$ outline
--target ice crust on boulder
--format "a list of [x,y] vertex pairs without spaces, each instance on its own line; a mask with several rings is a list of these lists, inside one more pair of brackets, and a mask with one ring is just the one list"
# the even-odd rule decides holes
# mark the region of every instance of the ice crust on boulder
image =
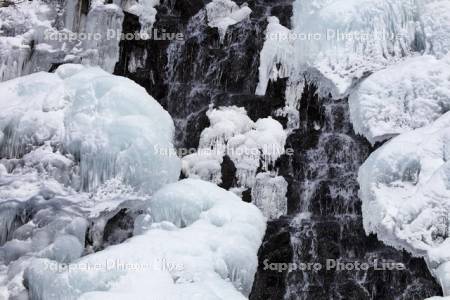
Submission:
[[[313,74],[312,79],[319,83],[321,93],[326,97],[330,92],[334,98],[347,96],[359,81],[372,73],[383,69],[402,60],[406,57],[426,54],[442,58],[448,51],[450,44],[448,25],[450,17],[450,0],[422,0],[418,1],[410,0],[389,1],[385,0],[333,0],[307,1],[299,0],[294,2],[294,11],[291,29],[279,25],[273,17],[269,18],[265,43],[262,51],[257,95],[264,95],[269,80],[288,77],[294,91],[299,89],[294,86],[303,84],[303,77]],[[293,102],[288,98],[291,94],[287,93],[288,102]]]
[[373,144],[399,134],[430,124],[444,113],[450,110],[450,55],[438,60],[433,56],[426,55],[408,58],[383,70],[376,72],[363,81],[349,97],[350,114],[355,131],[364,136]]
[[234,106],[230,107],[221,107],[217,109],[212,108],[207,113],[210,123],[210,127],[206,128],[202,133],[200,139],[199,147],[196,153],[187,156],[183,158],[184,173],[191,178],[200,178],[206,180],[211,180],[216,183],[221,183],[220,165],[227,154],[233,162],[237,170],[236,177],[238,181],[238,185],[244,187],[252,187],[255,182],[255,178],[257,171],[260,166],[263,171],[269,171],[271,167],[275,162],[284,152],[284,147],[287,136],[283,129],[282,125],[271,117],[260,119],[254,122],[248,117],[245,109]]
[[290,68],[295,67],[293,59],[295,58],[294,42],[291,37],[291,31],[282,25],[277,17],[272,16],[268,18],[268,25],[265,34],[266,33],[265,42],[260,54],[259,79],[255,94],[258,95],[265,95],[270,80],[275,81],[279,78],[290,77]]
[[[67,299],[135,299],[147,294],[150,289],[154,297],[173,299],[245,299],[250,292],[257,265],[257,258],[256,254],[265,231],[265,219],[254,205],[246,203],[232,193],[224,190],[211,183],[193,179],[189,179],[168,185],[156,193],[148,203],[148,215],[143,217],[138,223],[143,233],[132,238],[127,242],[84,257],[73,262],[71,272],[58,272],[42,269],[45,265],[53,262],[47,259],[35,259],[24,275],[33,299],[60,299],[63,295]],[[76,266],[93,266],[97,264],[102,266],[96,270],[76,268]],[[134,269],[121,268],[119,263],[133,265]]]
[[150,193],[167,183],[177,180],[180,169],[180,163],[176,155],[167,155],[168,151],[161,153],[154,149],[173,149],[172,141],[174,128],[171,117],[144,89],[128,79],[110,75],[99,68],[85,68],[79,65],[62,65],[55,74],[45,73],[37,73],[0,84],[0,92],[4,97],[1,103],[0,118],[0,130],[4,136],[1,145],[1,153],[11,158],[20,157],[29,149],[46,142],[54,146],[57,151],[70,153],[73,160],[78,162],[79,182],[72,182],[75,189],[91,191],[107,180],[118,177],[137,189]]
[[445,295],[450,295],[450,226],[450,166],[448,162],[450,141],[450,113],[446,113],[430,125],[399,135],[388,142],[372,154],[360,168],[358,178],[361,188],[360,195],[362,202],[364,227],[367,233],[376,233],[382,241],[399,249],[406,249],[414,255],[425,257],[430,269],[443,288]]
[[252,11],[245,2],[242,6],[237,5],[234,1],[228,0],[214,0],[207,4],[206,8],[208,23],[209,26],[218,29],[221,41],[223,41],[227,31],[228,27],[236,24],[248,18]]
[[156,20],[157,11],[155,7],[160,4],[160,0],[131,0],[126,2],[124,9],[127,12],[135,15],[139,17],[139,21],[141,26],[141,34],[149,34]]

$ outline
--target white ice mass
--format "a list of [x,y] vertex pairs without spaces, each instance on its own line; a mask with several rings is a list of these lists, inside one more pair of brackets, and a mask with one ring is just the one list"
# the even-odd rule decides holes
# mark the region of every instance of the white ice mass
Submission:
[[[196,153],[188,155],[183,158],[183,171],[186,176],[192,178],[198,178],[219,184],[222,182],[221,165],[225,155],[229,156],[236,169],[237,190],[256,187],[252,194],[256,204],[263,212],[266,217],[275,218],[286,212],[286,198],[287,184],[283,178],[269,172],[278,158],[285,153],[284,147],[287,135],[280,123],[270,117],[261,119],[254,122],[248,117],[245,109],[240,107],[233,106],[229,107],[221,107],[217,109],[211,108],[207,113],[211,125],[201,133],[199,148]],[[265,175],[257,176],[259,168]],[[275,211],[270,210],[275,207]]]
[[[100,244],[103,237],[102,227],[121,208],[131,209],[143,203],[150,195],[164,185],[178,180],[181,164],[177,156],[166,153],[174,152],[172,142],[174,127],[170,116],[144,89],[128,79],[111,75],[97,67],[67,64],[58,68],[55,73],[41,72],[0,83],[0,154],[0,217],[2,225],[0,236],[0,297],[18,297],[26,292],[22,279],[23,273],[33,257],[43,257],[66,263],[78,258],[84,253],[89,220],[95,219],[97,232],[92,235],[93,246]],[[159,153],[154,147],[172,150]]]
[[267,29],[266,40],[261,57],[259,83],[256,94],[264,94],[268,81],[283,77],[289,77],[292,84],[298,82],[302,85],[304,73],[310,73],[312,68],[316,73],[313,77],[320,81],[321,89],[335,97],[347,96],[357,83],[363,78],[409,56],[427,54],[441,58],[448,52],[450,41],[449,21],[450,17],[450,2],[446,0],[423,0],[419,1],[407,0],[390,1],[386,0],[330,0],[310,1],[296,0],[294,4],[293,26],[291,30],[278,24],[278,21],[271,17]]
[[256,90],[256,95],[265,95],[269,80],[288,78],[286,93],[286,107],[279,112],[289,117],[288,128],[296,128],[298,116],[293,110],[298,104],[305,80],[317,83],[322,96],[330,94],[335,98],[349,97],[351,118],[356,132],[364,136],[373,144],[401,135],[389,142],[371,156],[361,168],[359,177],[365,226],[368,233],[375,232],[380,240],[426,258],[431,270],[443,287],[446,295],[450,294],[449,222],[450,217],[448,188],[450,180],[446,175],[449,117],[446,112],[450,110],[450,1],[446,0],[401,0],[397,1],[379,0],[328,0],[310,1],[296,0],[294,4],[294,11],[291,29],[282,26],[276,18],[270,16],[266,34],[266,40],[260,56],[259,84]]
[[4,100],[0,104],[0,131],[4,134],[1,146],[2,154],[12,158],[20,157],[36,146],[47,143],[60,152],[70,154],[74,161],[78,162],[78,179],[69,183],[77,190],[91,191],[109,179],[120,178],[126,183],[150,194],[166,183],[175,181],[178,177],[181,165],[177,157],[158,150],[163,149],[173,149],[172,141],[174,129],[173,122],[169,115],[144,89],[128,79],[111,75],[97,67],[85,68],[79,65],[63,65],[54,73],[38,73],[5,82],[0,87],[0,92]]
[[[164,185],[178,180],[181,165],[172,146],[174,126],[169,115],[145,90],[128,79],[111,75],[97,67],[67,64],[59,67],[54,74],[41,72],[0,83],[0,150],[3,158],[0,162],[0,218],[3,230],[0,234],[0,298],[29,296],[33,299],[46,299],[137,299],[152,289],[152,296],[173,299],[245,299],[250,292],[257,265],[257,252],[265,231],[265,219],[257,207],[244,202],[234,194],[205,181],[189,179],[176,183]],[[107,224],[122,209],[138,213],[132,226],[135,236],[128,241],[102,250]],[[241,122],[245,132],[252,130],[253,122]],[[91,269],[98,263],[104,268]],[[265,123],[256,127],[264,129]],[[98,247],[100,251],[89,254]]]
[[433,56],[426,55],[408,58],[373,74],[363,81],[349,97],[350,114],[355,131],[364,136],[373,144],[399,134],[430,124],[444,113],[450,110],[450,55],[438,60]]
[[248,18],[252,11],[245,2],[242,6],[237,5],[234,1],[228,0],[214,0],[207,4],[206,8],[208,23],[209,26],[218,29],[221,41],[223,41],[227,31],[228,27],[236,24]]
[[86,11],[82,11],[81,4],[74,0],[55,3],[38,0],[36,1],[22,1],[0,8],[0,82],[39,71],[47,71],[56,65],[67,62],[73,62],[91,65],[98,65],[109,72],[113,71],[119,56],[119,35],[114,38],[107,38],[107,31],[110,30],[118,33],[122,32],[123,13],[121,8],[115,4],[106,4],[101,1],[92,1]]
[[[35,259],[24,275],[34,299],[94,299],[138,299],[150,292],[153,299],[246,299],[250,291],[257,265],[257,258],[256,254],[265,231],[265,220],[255,206],[244,202],[231,192],[226,191],[211,183],[192,179],[188,179],[169,185],[158,191],[148,203],[147,214],[142,216],[135,228],[142,233],[119,245],[113,246],[75,261],[70,265],[74,270],[58,272],[44,269],[53,261],[46,259]],[[97,270],[92,269],[95,265],[99,266]]]
[[406,133],[394,138],[372,154],[360,168],[358,180],[361,187],[360,195],[363,201],[363,207],[364,227],[368,233],[372,232],[378,234],[379,238],[388,244],[401,249],[406,249],[415,255],[425,257],[431,270],[443,287],[445,295],[450,295],[450,229],[449,225],[450,207],[450,166],[448,162],[450,142],[450,113],[446,113],[431,125]]
[[139,17],[139,19],[141,26],[141,34],[147,33],[148,34],[152,28],[156,20],[157,11],[155,7],[160,4],[160,0],[131,0],[126,2],[125,6],[124,11],[135,15]]

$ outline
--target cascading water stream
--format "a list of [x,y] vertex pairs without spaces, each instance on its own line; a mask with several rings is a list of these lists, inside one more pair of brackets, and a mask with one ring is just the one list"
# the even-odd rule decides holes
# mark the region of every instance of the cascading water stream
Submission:
[[[260,265],[250,299],[422,299],[440,293],[440,288],[428,272],[424,260],[412,258],[405,252],[401,252],[380,243],[374,235],[366,236],[362,226],[361,202],[358,196],[357,171],[372,149],[364,139],[355,135],[348,117],[348,105],[346,100],[320,99],[315,93],[315,88],[307,85],[300,101],[300,127],[292,132],[285,146],[295,149],[294,156],[281,158],[279,162],[280,172],[289,183],[288,194],[289,216],[275,221],[270,225],[260,252]],[[291,270],[270,270],[270,263],[292,263]],[[384,263],[401,263],[405,268],[401,270],[380,267]],[[342,265],[333,266],[332,262],[352,265],[354,269],[348,269]],[[283,292],[277,294],[270,290],[271,286]],[[262,291],[258,289],[266,285],[270,287]]]

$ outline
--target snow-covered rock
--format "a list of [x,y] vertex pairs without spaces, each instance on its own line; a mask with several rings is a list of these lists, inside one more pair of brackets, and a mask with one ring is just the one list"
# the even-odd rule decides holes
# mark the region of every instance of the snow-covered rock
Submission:
[[[70,182],[73,187],[80,190],[92,191],[109,179],[119,178],[139,190],[151,193],[163,185],[177,180],[180,170],[180,161],[174,153],[172,142],[174,128],[172,119],[168,114],[144,89],[128,79],[110,75],[99,68],[85,68],[79,65],[62,65],[55,74],[45,73],[38,73],[16,79],[0,84],[0,92],[3,96],[0,102],[0,131],[4,136],[0,146],[3,155],[10,158],[19,158],[45,142],[56,149],[48,154],[34,151],[32,157],[28,153],[28,161],[43,160],[54,152],[69,153],[78,167],[79,182]],[[162,153],[156,149],[169,149]],[[61,160],[60,164],[71,164]]]
[[214,0],[207,4],[206,8],[208,23],[209,27],[218,28],[219,34],[222,42],[227,32],[228,27],[236,24],[248,18],[252,11],[245,2],[242,6],[237,5],[234,1],[230,0]]
[[254,205],[243,202],[232,193],[219,188],[213,184],[198,180],[188,179],[165,187],[155,194],[148,204],[148,215],[141,220],[140,225],[146,228],[141,235],[134,237],[127,242],[84,257],[68,265],[72,269],[59,272],[48,268],[56,263],[47,259],[36,259],[25,273],[31,296],[35,299],[60,299],[63,295],[67,299],[130,299],[145,298],[150,289],[153,298],[176,299],[244,299],[250,292],[257,265],[257,254],[265,229],[265,221],[260,212]]
[[401,134],[388,142],[372,154],[360,168],[358,180],[361,187],[360,196],[363,202],[363,216],[364,226],[367,233],[376,233],[379,239],[388,244],[400,249],[406,249],[414,255],[425,257],[429,267],[442,286],[445,294],[450,296],[450,166],[448,162],[450,143],[450,113],[446,113],[432,124],[416,130]]
[[355,131],[364,136],[373,144],[399,134],[428,125],[450,109],[450,55],[440,59],[426,55],[408,58],[383,70],[376,72],[363,81],[349,97],[350,114]]
[[225,155],[230,157],[236,168],[236,176],[239,186],[246,187],[252,187],[255,182],[255,178],[258,168],[261,166],[262,171],[268,171],[275,162],[284,152],[284,147],[287,136],[283,129],[282,125],[271,117],[260,119],[255,123],[248,117],[245,109],[233,106],[231,107],[221,107],[217,109],[211,109],[206,113],[210,121],[210,127],[206,128],[201,134],[199,146],[197,153],[191,154],[183,158],[184,169],[184,173],[191,178],[201,178],[207,180],[211,180],[216,183],[221,183],[220,165]]

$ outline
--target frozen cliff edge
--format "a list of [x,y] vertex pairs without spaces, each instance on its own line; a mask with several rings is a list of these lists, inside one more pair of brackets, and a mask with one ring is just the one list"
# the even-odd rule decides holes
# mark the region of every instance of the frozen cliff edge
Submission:
[[[257,265],[257,252],[265,231],[265,220],[258,209],[253,205],[244,202],[231,192],[226,191],[211,183],[193,179],[188,179],[169,185],[158,191],[148,203],[147,214],[136,221],[135,229],[139,235],[122,244],[111,247],[73,262],[73,271],[59,272],[45,270],[45,266],[53,262],[45,259],[37,259],[26,272],[25,276],[33,299],[59,299],[63,296],[67,299],[131,299],[142,298],[151,291],[153,298],[176,299],[245,299],[250,292]],[[124,269],[116,264],[120,263],[134,265],[136,269]],[[76,268],[83,265],[89,267],[100,266],[97,270]]]

